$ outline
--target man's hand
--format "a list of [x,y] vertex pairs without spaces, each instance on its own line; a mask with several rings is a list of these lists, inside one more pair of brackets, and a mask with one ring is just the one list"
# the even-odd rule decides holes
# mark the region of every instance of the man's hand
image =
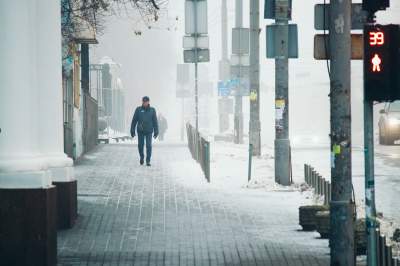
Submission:
[[135,136],[135,134],[133,133],[131,133],[131,137],[134,138]]
[[154,137],[155,140],[158,136],[158,134],[154,134],[153,138]]

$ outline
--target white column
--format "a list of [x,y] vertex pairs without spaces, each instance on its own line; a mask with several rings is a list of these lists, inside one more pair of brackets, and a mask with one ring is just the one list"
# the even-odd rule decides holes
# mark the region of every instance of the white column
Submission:
[[[47,165],[40,152],[39,131],[39,105],[42,101],[41,97],[48,97],[39,93],[37,70],[43,65],[37,55],[36,29],[37,19],[37,8],[36,1],[30,0],[20,0],[16,1],[0,1],[0,34],[1,38],[0,45],[0,126],[1,130],[0,137],[0,188],[41,188],[51,186],[51,181]],[[47,14],[42,13],[43,17],[47,19]]]
[[52,174],[52,181],[61,182],[66,182],[74,180],[72,159],[68,158],[64,152],[63,117],[62,67],[61,38],[61,4],[59,0],[37,0],[37,15],[38,21],[36,33],[37,33],[37,40],[36,53],[41,60],[37,68],[38,76],[38,83],[40,99],[39,108],[39,137],[40,149],[43,154]]

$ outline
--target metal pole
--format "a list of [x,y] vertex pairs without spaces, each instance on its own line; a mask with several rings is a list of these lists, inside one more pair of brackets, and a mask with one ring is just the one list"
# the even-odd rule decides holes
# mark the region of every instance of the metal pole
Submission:
[[198,133],[199,129],[199,121],[198,102],[198,35],[197,14],[197,0],[194,0],[194,16],[195,30],[195,34],[194,38],[195,42],[195,118],[196,130]]
[[[275,97],[276,111],[275,138],[275,181],[280,184],[285,185],[290,185],[290,151],[289,128],[289,108],[288,85],[288,25],[288,16],[280,17],[277,16],[275,22],[277,26],[276,39],[276,44],[282,52],[281,56],[275,59]],[[279,0],[281,1],[276,1],[277,9],[283,9],[288,10],[289,6],[288,0]]]
[[249,146],[249,156],[248,171],[248,182],[252,181],[251,180],[252,170],[252,164],[253,148],[253,144],[250,143]]
[[354,235],[354,206],[352,201],[351,138],[351,28],[351,0],[332,0],[330,3],[330,18],[329,47],[331,47],[330,54],[330,80],[331,88],[330,92],[331,118],[331,134],[332,160],[331,170],[332,184],[332,198],[330,206],[331,232],[330,244],[331,248],[331,266],[351,266],[355,265]]
[[[220,81],[226,81],[229,77],[230,73],[229,72],[228,47],[228,19],[227,0],[222,0],[221,11],[221,51],[222,57],[220,62],[219,77]],[[219,117],[219,129],[220,133],[226,131],[229,127],[229,114],[223,111],[227,110],[220,110]],[[222,99],[227,102],[228,97],[223,95]]]
[[[376,250],[377,250],[377,243],[375,233],[377,228],[376,219],[375,190],[375,186],[374,149],[374,126],[373,122],[374,118],[373,113],[373,102],[369,102],[364,99],[364,139],[365,161],[365,196],[366,212],[367,246],[367,266],[376,266],[378,262]],[[369,23],[374,23],[373,16],[369,15]]]
[[[197,54],[197,49],[196,47],[195,58],[196,56],[195,63],[195,105],[196,127],[196,131],[199,131],[199,119],[198,102],[198,65],[197,60],[198,52]],[[197,40],[197,36],[196,39]],[[195,42],[197,43],[197,41]]]
[[375,205],[374,164],[374,139],[373,116],[373,103],[371,102],[364,101],[364,136],[365,158],[365,193],[366,215],[367,237],[367,258],[368,266],[377,266],[376,245],[377,245],[376,240],[374,233],[376,229],[376,209]]
[[185,124],[184,117],[184,97],[182,97],[182,103],[181,114],[182,112],[181,117],[181,141],[184,141]]
[[222,60],[224,61],[228,61],[228,19],[227,15],[228,11],[227,6],[227,0],[222,0],[221,11],[221,40]]
[[[237,93],[236,92],[235,101],[235,115],[234,124],[235,133],[234,135],[235,137],[234,141],[236,144],[243,143],[243,124],[242,103],[242,96]],[[238,28],[242,28],[243,26],[243,4],[242,0],[236,0],[235,3],[235,27]],[[241,83],[240,81],[241,77],[241,73],[240,68],[239,70],[239,84]],[[239,62],[239,68],[241,67],[240,66],[241,62]]]
[[260,6],[259,0],[250,0],[250,89],[250,113],[249,136],[249,141],[253,146],[253,150],[252,155],[259,156],[261,155],[261,137],[260,133],[261,129],[260,116],[260,103],[259,99],[260,89],[260,66],[259,62],[260,50],[259,44],[260,40],[259,36],[260,32],[259,12]]

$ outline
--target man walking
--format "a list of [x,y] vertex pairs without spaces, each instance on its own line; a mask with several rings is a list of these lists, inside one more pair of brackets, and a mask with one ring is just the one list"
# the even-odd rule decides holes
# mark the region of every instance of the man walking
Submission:
[[135,130],[138,134],[138,147],[140,158],[140,164],[143,165],[144,163],[144,145],[146,141],[146,165],[151,166],[150,162],[152,153],[152,138],[154,132],[154,138],[157,138],[158,134],[158,122],[155,108],[150,107],[150,101],[149,97],[145,96],[142,99],[142,105],[136,108],[132,121],[131,126],[131,136],[135,138]]

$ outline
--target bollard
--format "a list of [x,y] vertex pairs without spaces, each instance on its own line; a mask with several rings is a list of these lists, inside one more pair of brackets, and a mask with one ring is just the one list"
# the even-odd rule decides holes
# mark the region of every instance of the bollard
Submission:
[[329,204],[329,200],[328,196],[329,198],[328,194],[329,196],[328,187],[328,181],[324,180],[324,204],[327,205]]
[[320,174],[319,179],[319,187],[320,193],[318,194],[322,196],[323,194],[323,180],[324,180]]
[[331,200],[331,183],[328,183],[328,199],[330,203]]
[[326,199],[326,203],[328,206],[330,201],[329,196],[329,183],[327,180],[325,184],[326,188],[326,196],[325,194]]
[[205,144],[205,173],[207,181],[210,183],[210,146],[209,142],[206,141]]
[[324,180],[322,176],[321,175],[320,182],[320,195],[323,196],[324,192]]
[[311,171],[310,180],[310,185],[313,189],[313,182],[314,170]]
[[388,266],[385,264],[386,252],[386,247],[385,243],[386,241],[386,237],[384,235],[380,235],[379,238],[379,246],[380,258],[379,265],[384,266]]
[[252,170],[251,172],[252,168],[252,160],[253,148],[253,144],[250,143],[249,146],[249,157],[248,161],[249,159],[248,164],[248,182],[250,182],[251,178]]
[[304,166],[304,173],[305,183],[308,184],[308,166],[306,163]]
[[392,266],[392,249],[391,245],[385,245],[385,251],[386,249],[385,253],[386,255],[385,260],[386,266]]
[[377,260],[377,265],[382,265],[381,263],[382,259],[381,258],[382,256],[380,246],[380,230],[378,228],[375,230],[375,234],[374,238],[375,236],[376,248],[376,252],[375,250],[376,254]]

